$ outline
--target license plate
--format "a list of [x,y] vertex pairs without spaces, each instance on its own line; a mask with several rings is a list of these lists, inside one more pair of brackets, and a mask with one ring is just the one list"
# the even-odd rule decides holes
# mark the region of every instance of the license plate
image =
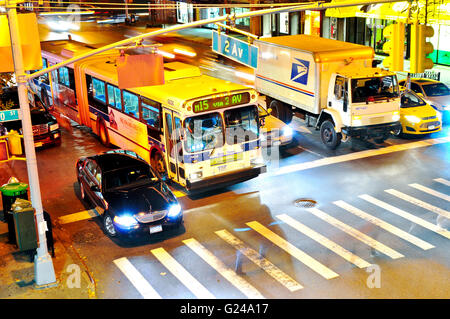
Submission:
[[41,142],[36,142],[38,143],[34,143],[35,147],[40,147],[44,144]]
[[224,166],[219,166],[218,169],[221,173],[222,172],[226,170],[226,166],[228,165],[222,165]]
[[157,233],[157,232],[161,232],[162,230],[162,225],[158,225],[154,226],[150,226],[150,234]]
[[432,125],[428,126],[428,130],[429,129],[432,130],[430,129],[435,129],[435,125]]

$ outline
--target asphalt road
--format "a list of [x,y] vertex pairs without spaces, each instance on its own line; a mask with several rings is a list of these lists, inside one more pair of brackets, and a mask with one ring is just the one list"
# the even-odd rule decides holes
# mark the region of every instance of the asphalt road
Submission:
[[[77,250],[95,280],[98,298],[286,298],[448,298],[450,294],[450,265],[449,252],[450,226],[448,220],[439,216],[450,216],[449,129],[424,139],[389,139],[382,146],[366,143],[344,143],[334,152],[325,150],[320,143],[318,132],[307,133],[307,128],[297,121],[295,141],[291,147],[280,152],[278,161],[273,158],[268,163],[268,173],[247,182],[202,196],[192,197],[179,195],[185,216],[184,227],[178,231],[158,234],[133,241],[110,240],[102,231],[100,217],[89,218],[93,207],[81,202],[75,172],[76,158],[106,150],[85,127],[73,127],[72,134],[63,128],[63,142],[60,147],[44,149],[37,152],[43,202],[45,208],[66,235],[65,240]],[[22,181],[27,181],[25,162],[16,162],[0,169],[3,184],[7,179],[6,172],[11,172]],[[296,203],[300,198],[314,201]]]

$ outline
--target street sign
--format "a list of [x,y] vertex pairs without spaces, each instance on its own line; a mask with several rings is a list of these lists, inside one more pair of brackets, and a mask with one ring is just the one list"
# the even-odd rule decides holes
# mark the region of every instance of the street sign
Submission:
[[256,69],[257,67],[258,47],[257,47],[246,42],[233,37],[231,37],[225,34],[219,33],[217,31],[213,31],[212,36],[212,50],[215,52],[225,56],[248,66]]
[[10,121],[19,120],[20,118],[19,113],[19,109],[11,109],[13,110],[8,110],[0,111],[0,122],[6,122]]

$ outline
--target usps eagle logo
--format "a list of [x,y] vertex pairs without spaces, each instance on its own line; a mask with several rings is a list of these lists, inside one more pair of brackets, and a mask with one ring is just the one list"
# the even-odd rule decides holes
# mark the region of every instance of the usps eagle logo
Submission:
[[291,78],[292,81],[305,85],[307,85],[309,69],[309,66],[310,62],[296,58],[295,59],[296,61],[292,63]]

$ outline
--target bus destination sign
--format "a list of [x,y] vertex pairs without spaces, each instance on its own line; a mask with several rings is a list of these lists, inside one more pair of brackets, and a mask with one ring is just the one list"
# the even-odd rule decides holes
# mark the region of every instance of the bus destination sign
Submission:
[[217,97],[210,98],[196,101],[193,104],[193,109],[194,113],[198,113],[215,110],[223,108],[230,107],[242,104],[246,104],[250,102],[250,92],[242,92],[235,94]]

